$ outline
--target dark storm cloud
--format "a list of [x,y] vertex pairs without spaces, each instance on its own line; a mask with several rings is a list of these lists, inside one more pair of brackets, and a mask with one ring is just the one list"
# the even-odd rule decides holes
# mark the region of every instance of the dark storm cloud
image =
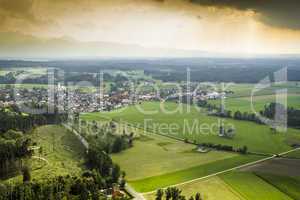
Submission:
[[252,10],[258,14],[258,19],[264,23],[269,25],[278,27],[283,28],[296,29],[300,29],[300,0],[190,0],[190,2],[201,5],[206,6],[227,7],[234,8],[240,10]]

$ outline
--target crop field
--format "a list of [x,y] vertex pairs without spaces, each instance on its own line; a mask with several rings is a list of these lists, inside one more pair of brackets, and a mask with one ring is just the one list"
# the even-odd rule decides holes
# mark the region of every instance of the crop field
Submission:
[[46,75],[47,73],[47,68],[37,67],[28,67],[24,68],[20,67],[22,68],[0,68],[0,75],[6,75],[7,73],[14,72],[21,72],[22,70],[22,73],[28,75],[33,76],[37,76]]
[[296,151],[295,151],[288,154],[283,157],[291,158],[295,158],[300,159],[300,150]]
[[213,162],[219,160],[223,160],[229,158],[233,158],[238,156],[238,154],[214,151],[211,151],[207,153],[200,153],[195,150],[196,146],[162,136],[155,135],[142,135],[134,141],[134,146],[129,149],[117,154],[112,154],[112,158],[116,163],[120,164],[121,168],[126,172],[128,181],[132,181],[147,178],[181,170]]
[[278,189],[282,192],[288,195],[294,199],[299,200],[300,198],[300,189],[299,191],[300,185],[300,177],[296,178],[285,176],[280,176],[271,174],[267,174],[257,173],[259,174],[255,174],[258,176],[271,185],[272,185]]
[[9,86],[13,88],[21,89],[25,89],[40,88],[48,88],[48,85],[44,84],[0,84],[0,88],[3,87],[1,88]]
[[220,176],[224,181],[236,191],[246,200],[265,200],[269,199],[276,200],[292,200],[292,198],[275,187],[269,184],[265,181],[254,174],[250,173],[240,172],[230,172],[232,173],[225,174]]
[[[300,177],[296,178],[295,177],[281,176],[276,175],[272,174],[260,173],[231,172],[229,173],[217,176],[204,180],[200,180],[176,186],[181,190],[182,190],[182,194],[188,197],[195,194],[195,193],[199,192],[204,199],[209,200],[215,200],[219,199],[230,200],[248,200],[275,199],[279,199],[286,200],[293,199],[297,200],[300,199]],[[144,197],[149,200],[155,200],[155,192],[144,194]]]
[[[76,136],[69,132],[61,126],[51,125],[36,128],[30,135],[33,141],[37,143],[37,147],[33,156],[30,160],[32,173],[31,174],[32,178],[42,180],[51,177],[69,175],[79,175],[83,170],[83,160],[84,148],[76,137]],[[7,181],[20,181],[22,177],[18,176]],[[39,159],[39,157],[43,159]]]
[[300,170],[299,172],[300,166],[300,159],[277,158],[276,158],[253,166],[248,167],[243,169],[243,171],[247,171],[263,173],[269,173],[281,176],[287,176],[296,177],[300,177]]
[[[300,94],[300,83],[298,82],[287,82],[289,83],[275,84],[271,84],[270,87],[265,88],[261,90],[257,91],[254,89],[258,86],[255,84],[243,84],[245,83],[239,84],[234,84],[236,83],[225,85],[227,91],[228,90],[229,90],[233,92],[233,94],[230,94],[229,97],[250,97],[253,90],[257,92],[252,93],[256,96],[270,95],[274,95],[276,90],[287,89],[287,92],[290,94]],[[217,85],[216,88],[220,90],[222,89],[222,86],[221,85]]]
[[[140,105],[127,107],[121,111],[119,110],[108,112],[98,113],[99,116],[108,117],[117,121],[125,121],[146,130],[158,133],[187,139],[201,143],[208,143],[230,145],[237,148],[246,145],[250,151],[266,153],[280,153],[291,149],[291,144],[300,143],[300,131],[295,129],[290,129],[285,133],[273,133],[267,125],[260,125],[252,122],[242,121],[231,119],[221,119],[217,117],[207,116],[204,110],[199,110],[192,106],[189,111],[186,105],[166,102],[163,105],[158,102],[147,102]],[[234,138],[230,139],[219,137],[218,134],[220,124],[224,124],[225,127],[229,126],[234,127],[236,134]]]
[[244,155],[240,155],[235,157],[215,161],[210,163],[204,164],[197,166],[174,172],[168,173],[161,175],[133,181],[129,181],[129,184],[133,186],[138,192],[148,192],[152,191],[172,185],[185,182],[191,180],[209,175],[238,166],[264,158],[262,156]]
[[[182,189],[182,194],[186,196],[187,197],[194,195],[198,192],[200,193],[203,199],[208,200],[244,200],[241,196],[225,183],[223,180],[216,176],[205,180],[202,180],[189,183],[177,186],[181,191]],[[149,194],[145,194],[144,197],[148,200],[155,200],[155,193],[151,193]]]
[[[253,112],[252,108],[253,108],[255,112],[259,113],[259,111],[264,109],[264,106],[272,102],[276,102],[276,96],[274,95],[264,95],[262,96],[254,96],[252,100],[251,101],[251,97],[249,97],[229,98],[225,99],[225,108],[226,110],[230,110],[234,112],[237,111],[252,113]],[[297,109],[300,109],[300,94],[288,94],[287,99],[287,106],[289,107],[293,107]],[[211,100],[208,102],[215,105],[220,106],[221,102],[221,100]]]

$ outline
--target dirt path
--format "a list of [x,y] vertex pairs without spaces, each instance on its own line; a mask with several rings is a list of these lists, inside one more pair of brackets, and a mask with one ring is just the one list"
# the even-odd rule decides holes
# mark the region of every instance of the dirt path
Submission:
[[44,161],[47,165],[49,164],[48,160],[42,157],[34,156],[32,156],[32,158]]
[[143,195],[143,194],[136,192],[130,185],[126,184],[125,189],[132,197],[133,195],[133,199],[136,200],[146,200]]

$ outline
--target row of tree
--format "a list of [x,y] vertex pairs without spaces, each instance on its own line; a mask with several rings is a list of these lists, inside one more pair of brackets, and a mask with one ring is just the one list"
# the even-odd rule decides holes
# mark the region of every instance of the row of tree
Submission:
[[[175,187],[170,187],[165,190],[161,189],[157,190],[156,195],[156,196],[155,200],[186,200],[187,198],[183,195],[181,190]],[[195,196],[191,196],[188,200],[203,200],[203,199],[200,194],[201,193],[196,193]]]
[[[287,107],[287,109],[284,105],[277,103],[271,102],[273,103],[268,104],[264,106],[264,109],[259,112],[260,114],[261,115],[269,119],[274,120],[276,113],[278,116],[276,117],[283,117],[281,118],[287,117],[287,124],[289,127],[300,128],[299,123],[300,125],[300,110],[296,109],[292,107]],[[253,113],[243,112],[242,112],[238,110],[237,111],[233,113],[232,111],[228,110],[223,110],[215,105],[210,104],[206,101],[202,100],[197,102],[198,106],[207,108],[210,113],[210,115],[227,118],[232,118],[237,120],[241,120],[250,121],[260,124],[261,124],[265,123],[260,119],[260,117]]]
[[61,123],[61,122],[66,120],[66,114],[62,114],[57,112],[52,113],[38,114],[28,114],[20,112],[17,107],[13,106],[9,107],[4,107],[0,109],[0,133],[2,133],[6,132],[11,129],[18,130],[24,132],[25,132],[31,129],[36,126],[48,124],[56,124]]
[[208,143],[202,143],[197,146],[201,147],[212,148],[220,151],[220,150],[224,151],[237,152],[243,154],[247,154],[248,150],[247,146],[244,146],[240,148],[236,148],[236,150],[233,146],[227,145],[218,144]]
[[279,115],[278,117],[287,117],[287,123],[289,127],[300,128],[300,110],[290,107],[287,108],[283,105],[278,103],[274,103],[274,102],[267,105],[265,105],[263,110],[259,112],[261,113],[260,114],[270,119],[274,119],[276,114]]

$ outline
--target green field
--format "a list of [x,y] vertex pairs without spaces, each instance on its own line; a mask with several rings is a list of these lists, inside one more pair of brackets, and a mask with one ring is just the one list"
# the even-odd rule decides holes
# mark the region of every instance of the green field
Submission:
[[[241,196],[230,187],[221,179],[218,177],[214,177],[207,179],[193,182],[177,186],[181,191],[182,189],[182,194],[188,198],[189,197],[196,194],[198,192],[199,192],[204,200],[244,200]],[[145,194],[144,197],[148,200],[154,200],[155,198],[155,193],[151,193],[149,194]]]
[[[252,113],[254,108],[255,112],[259,113],[259,111],[264,109],[264,106],[272,102],[276,102],[276,96],[274,95],[264,95],[260,96],[254,96],[252,99],[249,97],[229,98],[225,99],[225,108],[226,110],[230,110],[233,112],[238,111]],[[297,109],[300,109],[300,94],[288,94],[287,99],[287,106],[289,107],[293,107]],[[221,103],[221,100],[211,100],[208,102],[219,107],[220,107]],[[253,110],[252,108],[253,105]]]
[[295,158],[300,159],[300,150],[296,151],[295,151],[285,155],[284,157],[291,158]]
[[[147,130],[162,134],[174,136],[181,138],[187,138],[192,141],[196,141],[200,143],[209,142],[217,144],[224,144],[233,146],[236,148],[246,145],[250,151],[268,153],[280,153],[291,149],[290,144],[300,143],[300,131],[295,129],[290,129],[285,133],[273,133],[268,126],[245,121],[240,121],[232,119],[222,119],[225,127],[234,126],[236,134],[233,139],[227,139],[218,136],[219,127],[222,122],[221,119],[213,116],[207,116],[204,110],[199,111],[194,107],[192,106],[190,111],[187,110],[186,105],[166,102],[162,104],[164,109],[168,111],[175,111],[172,113],[166,113],[161,110],[159,102],[147,102],[136,106],[131,106],[121,110],[117,110],[110,112],[97,113],[100,116],[111,118],[117,121],[124,121]],[[150,110],[151,111],[156,113],[147,114]],[[94,112],[93,116],[98,116]],[[142,109],[145,112],[141,112]]]
[[[272,83],[270,86],[258,91],[254,90],[257,86],[257,84],[247,84],[243,83],[239,84],[233,83],[234,84],[225,85],[227,91],[228,90],[229,90],[233,92],[233,94],[230,94],[229,97],[251,97],[252,91],[256,91],[252,93],[255,95],[255,96],[270,95],[274,95],[276,90],[285,89],[287,89],[289,94],[300,94],[300,83],[298,82],[289,82],[285,83],[277,84]],[[219,91],[222,91],[222,86],[220,85],[218,85],[216,86]]]
[[0,75],[5,75],[10,72],[18,72],[22,71],[23,72],[22,74],[30,75],[31,77],[35,77],[45,75],[47,74],[47,68],[37,67],[29,67],[21,68],[23,67],[19,68],[1,68],[0,66]]
[[[289,82],[284,84],[273,84],[269,87],[257,92],[253,93],[252,103],[254,108],[256,112],[258,112],[263,109],[266,104],[277,101],[275,95],[277,90],[283,89],[287,89],[287,103],[289,107],[300,108],[300,84],[297,82]],[[233,111],[237,111],[238,110],[242,112],[252,112],[251,103],[252,89],[253,91],[257,84],[232,84],[234,85],[229,85],[227,89],[233,92],[233,94],[228,94],[225,100],[225,109]],[[215,105],[220,106],[221,100],[209,100],[210,103]],[[216,88],[220,89],[223,87],[219,86]]]
[[216,161],[209,163],[197,166],[182,170],[161,175],[134,181],[129,181],[129,184],[133,186],[138,192],[147,192],[152,191],[172,185],[188,181],[215,173],[235,167],[244,164],[258,160],[264,158],[260,156],[249,156],[251,155],[244,156],[240,155],[235,157],[234,157]]
[[241,172],[233,172],[220,176],[224,181],[236,191],[246,200],[291,200],[293,199],[286,194],[282,192],[275,187],[269,184],[262,179],[255,175],[256,174]]
[[[32,178],[39,180],[57,176],[74,175],[80,175],[83,170],[83,160],[84,148],[76,137],[76,136],[71,133],[62,127],[54,125],[49,125],[36,128],[30,135],[32,141],[37,143],[37,147],[41,147],[43,151],[35,150],[33,157],[27,162],[30,164],[32,172],[31,173]],[[18,176],[8,180],[9,181],[21,181],[21,176]],[[36,158],[40,156],[43,160]]]
[[156,176],[185,169],[204,164],[213,162],[218,160],[222,160],[228,158],[233,158],[239,156],[236,154],[223,152],[211,151],[207,153],[200,153],[195,151],[196,146],[162,136],[154,135],[141,135],[140,139],[135,139],[133,147],[120,153],[116,154],[112,154],[112,158],[116,163],[120,164],[121,168],[126,172],[127,176],[126,176],[129,181],[144,179],[148,177]]
[[[0,84],[0,88],[6,87],[9,86],[13,88],[21,89],[25,89],[42,88],[46,89],[50,86],[47,84],[33,84],[27,83],[29,84]],[[91,93],[96,92],[97,88],[93,86],[67,86],[71,89],[77,89],[81,92],[86,93]],[[109,89],[105,87],[105,90],[107,90]],[[110,85],[106,84],[107,87]]]
[[[242,156],[238,154],[214,151],[211,151],[207,153],[202,153],[195,151],[196,146],[163,136],[139,130],[141,131],[135,141],[133,147],[117,154],[111,154],[114,162],[118,163],[126,173],[127,180],[138,192],[147,192],[149,191],[201,177],[223,170],[227,169],[262,158],[259,156]],[[94,120],[103,122],[107,122],[107,117],[100,116],[96,113],[82,115],[81,118],[89,121]]]
[[258,176],[281,191],[282,192],[288,195],[294,199],[299,200],[300,200],[300,177],[296,178],[289,177],[285,176],[281,176],[270,174],[265,174],[259,173]]

